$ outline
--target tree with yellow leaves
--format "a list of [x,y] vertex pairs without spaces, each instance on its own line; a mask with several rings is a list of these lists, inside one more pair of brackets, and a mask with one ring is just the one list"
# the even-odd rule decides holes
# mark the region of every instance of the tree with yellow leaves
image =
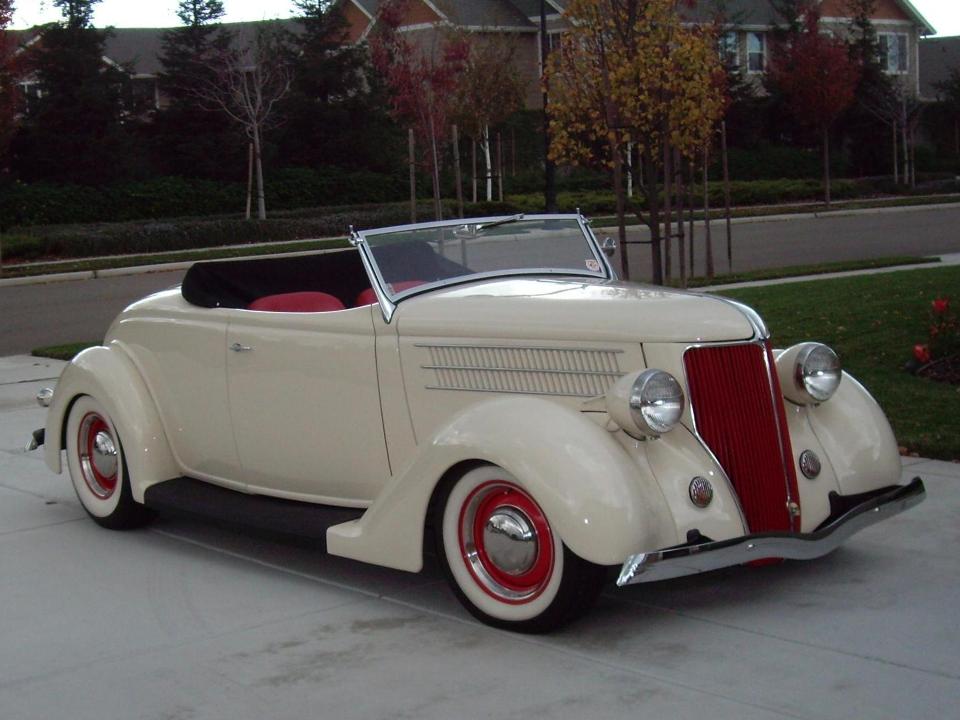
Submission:
[[565,14],[570,29],[563,36],[560,50],[551,54],[546,73],[552,94],[549,109],[552,159],[577,164],[598,164],[612,169],[617,206],[623,276],[629,277],[624,214],[631,204],[624,191],[623,170],[628,145],[636,146],[643,161],[644,176],[639,184],[648,209],[645,215],[639,208],[629,208],[650,228],[654,283],[662,284],[660,213],[657,180],[662,161],[674,149],[689,160],[708,142],[724,107],[723,70],[712,29],[683,22],[677,0],[571,0]]

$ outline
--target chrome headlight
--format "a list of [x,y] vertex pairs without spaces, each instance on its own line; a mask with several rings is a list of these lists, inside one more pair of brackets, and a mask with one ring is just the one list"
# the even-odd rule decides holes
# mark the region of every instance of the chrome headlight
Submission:
[[662,370],[648,369],[639,373],[625,376],[613,386],[608,394],[608,411],[615,422],[631,435],[658,436],[669,431],[679,422],[684,406],[684,394],[678,381],[670,374]]
[[838,356],[832,349],[823,344],[810,342],[794,346],[783,352],[777,359],[777,367],[784,395],[792,401],[800,404],[819,403],[830,399],[836,391],[842,379],[842,367]]

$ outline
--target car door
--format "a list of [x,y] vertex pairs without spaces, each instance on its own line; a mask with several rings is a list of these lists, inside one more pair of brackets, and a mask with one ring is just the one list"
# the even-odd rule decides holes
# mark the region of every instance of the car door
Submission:
[[331,504],[368,505],[390,474],[381,416],[372,314],[370,306],[346,310],[312,313],[233,311],[227,333],[228,387],[232,424],[244,480],[251,491],[291,498]]

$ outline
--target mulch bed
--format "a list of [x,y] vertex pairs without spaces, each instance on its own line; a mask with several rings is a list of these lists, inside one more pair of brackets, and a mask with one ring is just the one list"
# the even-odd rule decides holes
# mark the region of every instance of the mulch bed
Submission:
[[960,354],[932,362],[917,369],[916,374],[929,379],[954,385],[960,385]]

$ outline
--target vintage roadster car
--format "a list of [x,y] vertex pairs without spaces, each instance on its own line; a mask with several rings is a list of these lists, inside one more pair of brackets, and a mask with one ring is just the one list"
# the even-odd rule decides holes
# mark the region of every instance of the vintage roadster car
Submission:
[[494,626],[532,632],[550,630],[586,612],[614,568],[621,586],[774,558],[807,559],[828,553],[856,531],[919,502],[925,494],[920,478],[902,486],[897,443],[879,406],[825,345],[811,342],[775,351],[761,318],[750,308],[722,298],[618,281],[587,221],[578,214],[514,216],[437,222],[352,233],[352,249],[288,258],[196,263],[181,285],[132,304],[114,321],[102,345],[80,353],[65,369],[54,392],[40,396],[49,407],[45,430],[36,434],[50,468],[60,473],[63,455],[81,504],[97,523],[112,529],[147,523],[155,508],[186,507],[244,522],[322,536],[330,554],[417,573],[433,546],[456,595],[473,615]]

